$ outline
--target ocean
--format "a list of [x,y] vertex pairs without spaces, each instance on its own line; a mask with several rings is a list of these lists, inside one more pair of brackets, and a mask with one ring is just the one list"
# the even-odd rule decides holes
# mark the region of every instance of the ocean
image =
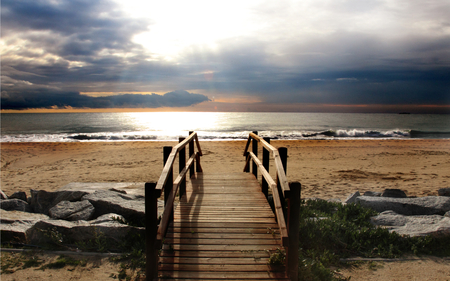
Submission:
[[177,140],[179,136],[187,136],[189,131],[196,131],[201,140],[237,140],[246,139],[250,131],[258,131],[261,136],[276,139],[286,139],[290,140],[303,139],[410,139],[414,138],[425,139],[450,139],[450,115],[403,114],[329,113],[240,113],[230,112],[226,113],[202,112],[154,112],[134,113],[1,113],[1,142],[78,142],[101,141],[154,141]]

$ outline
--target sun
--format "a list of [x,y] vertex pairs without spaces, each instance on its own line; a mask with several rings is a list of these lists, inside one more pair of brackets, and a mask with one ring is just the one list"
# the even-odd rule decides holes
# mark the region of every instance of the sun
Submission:
[[192,47],[213,50],[217,47],[217,43],[224,40],[250,34],[261,27],[252,18],[252,6],[256,1],[206,1],[202,0],[192,1],[151,1],[130,0],[117,2],[123,6],[123,10],[135,17],[148,19],[150,23],[148,31],[134,36],[133,41],[143,46],[155,57],[170,60],[177,58],[180,54]]

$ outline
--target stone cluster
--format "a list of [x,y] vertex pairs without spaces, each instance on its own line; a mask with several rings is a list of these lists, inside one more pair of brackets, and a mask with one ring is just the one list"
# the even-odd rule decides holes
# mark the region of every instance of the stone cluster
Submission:
[[[17,192],[9,196],[0,191],[1,222],[0,226],[2,242],[11,242],[38,245],[46,242],[50,238],[45,234],[51,231],[59,234],[71,241],[88,241],[95,238],[99,230],[105,238],[120,241],[130,230],[145,235],[145,228],[132,226],[120,222],[134,222],[143,225],[145,218],[145,198],[141,195],[128,194],[123,190],[109,189],[111,190],[96,190],[80,191],[66,190],[51,192],[40,190],[30,190],[31,197],[27,197],[25,192]],[[158,211],[161,215],[163,208],[163,202],[158,199]]]

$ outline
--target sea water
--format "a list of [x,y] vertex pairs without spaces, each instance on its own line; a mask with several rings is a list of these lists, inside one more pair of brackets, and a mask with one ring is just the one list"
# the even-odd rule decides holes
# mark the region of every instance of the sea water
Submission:
[[154,112],[134,113],[1,113],[1,142],[50,142],[101,141],[146,141],[177,140],[179,136],[187,136],[189,131],[196,131],[201,140],[233,140],[246,139],[250,131],[258,131],[259,135],[276,139],[408,139],[412,138],[441,139],[450,139],[450,115],[400,114],[316,113],[239,113],[231,112],[227,113],[203,112]]

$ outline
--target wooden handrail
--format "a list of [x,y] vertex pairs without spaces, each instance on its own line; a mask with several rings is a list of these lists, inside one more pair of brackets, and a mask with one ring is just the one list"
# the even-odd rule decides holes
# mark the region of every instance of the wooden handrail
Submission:
[[271,189],[273,197],[275,212],[277,219],[278,225],[280,230],[281,242],[282,246],[287,247],[289,243],[288,233],[284,216],[283,209],[278,191],[277,185],[270,175],[264,167],[262,163],[254,153],[250,152],[249,154],[250,156],[247,161],[251,158],[257,165],[263,176],[267,181]]
[[160,190],[161,191],[163,190],[168,178],[169,173],[173,166],[176,156],[180,150],[184,148],[187,145],[194,139],[196,140],[197,146],[199,156],[202,156],[202,154],[198,140],[197,133],[193,132],[195,133],[190,134],[189,137],[184,140],[174,147],[173,147],[168,159],[164,167],[156,186],[156,190]]
[[172,216],[171,212],[173,209],[175,196],[182,181],[186,176],[188,171],[194,163],[195,159],[197,158],[198,152],[195,152],[189,159],[186,164],[184,168],[179,174],[173,183],[173,186],[169,196],[169,198],[165,206],[165,210],[158,228],[157,233],[157,240],[162,241],[166,233],[168,226],[170,222],[171,214]]
[[277,175],[285,198],[289,198],[290,189],[289,186],[286,175],[278,150],[274,147],[268,143],[262,138],[254,133],[250,133],[249,136],[244,152],[244,156],[246,156],[248,151],[249,145],[251,141],[251,139],[253,139],[259,142],[267,149],[272,152],[274,159],[275,166],[277,171]]

